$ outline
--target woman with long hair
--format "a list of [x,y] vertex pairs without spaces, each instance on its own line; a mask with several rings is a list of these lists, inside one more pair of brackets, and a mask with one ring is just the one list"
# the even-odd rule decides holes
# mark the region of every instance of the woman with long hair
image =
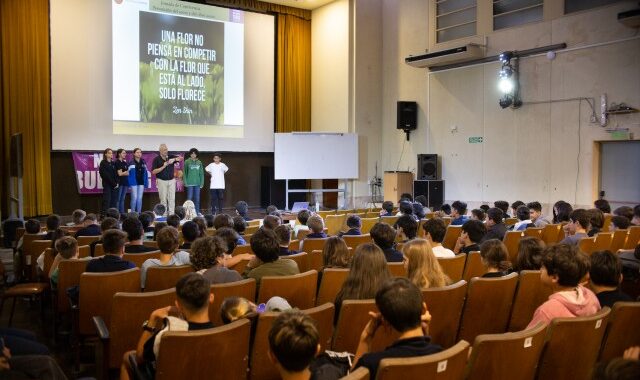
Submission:
[[323,268],[349,268],[352,258],[347,245],[341,237],[334,236],[327,239],[322,253],[323,257]]
[[541,266],[543,252],[546,246],[543,240],[537,237],[529,236],[531,237],[523,237],[520,241],[518,247],[518,253],[515,265],[515,269],[518,273],[523,270],[540,270]]
[[564,201],[560,200],[554,204],[553,211],[553,223],[556,224],[563,222],[568,222],[570,214],[573,210],[572,206],[568,203]]
[[404,244],[402,251],[405,258],[405,267],[407,270],[409,280],[421,289],[447,286],[451,282],[447,275],[444,273],[429,243],[423,239],[414,239]]
[[129,162],[128,171],[128,181],[131,188],[131,211],[135,211],[141,213],[144,189],[148,187],[148,174],[146,162],[142,157],[142,152],[140,148],[134,148],[133,153],[133,159]]
[[392,277],[388,269],[386,260],[383,252],[379,247],[372,243],[360,244],[356,249],[349,273],[341,289],[338,293],[335,300],[336,312],[336,316],[335,321],[337,322],[340,309],[344,300],[352,300],[373,299],[381,284]]
[[116,170],[113,161],[113,152],[111,148],[106,148],[103,153],[103,158],[99,166],[99,173],[102,180],[103,191],[102,208],[101,212],[103,216],[109,208],[113,208],[117,207],[118,195],[118,184]]
[[119,190],[118,189],[117,207],[120,213],[125,213],[124,203],[127,192],[129,188],[129,183],[128,178],[129,174],[128,169],[129,165],[126,161],[126,150],[121,148],[116,151],[116,158],[114,162],[114,166],[116,170]]
[[511,262],[509,261],[507,249],[503,242],[497,239],[489,239],[481,244],[480,251],[481,259],[484,266],[486,267],[487,271],[482,277],[488,278],[501,277],[509,274],[509,270],[511,269]]

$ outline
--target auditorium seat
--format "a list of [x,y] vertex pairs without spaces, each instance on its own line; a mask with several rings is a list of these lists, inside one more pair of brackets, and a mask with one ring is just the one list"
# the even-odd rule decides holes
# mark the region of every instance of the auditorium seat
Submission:
[[302,310],[302,312],[306,314],[315,321],[319,334],[319,343],[321,346],[320,352],[330,349],[334,330],[334,320],[335,308],[333,302],[328,302],[315,307]]
[[303,309],[314,307],[316,303],[316,295],[318,272],[314,270],[311,270],[306,272],[294,275],[286,276],[268,276],[262,277],[258,292],[257,303],[266,303],[271,297],[278,296],[287,300],[292,307]]
[[534,379],[538,362],[544,346],[547,324],[539,323],[533,328],[519,332],[496,334],[485,334],[477,336],[471,351],[466,373],[466,380],[501,379],[509,379],[530,380]]
[[608,361],[617,357],[621,357],[626,349],[633,346],[640,346],[640,331],[637,327],[640,320],[640,302],[616,302],[613,306],[611,313],[609,317],[599,357],[599,361]]
[[305,238],[301,243],[300,249],[304,251],[305,252],[310,252],[314,250],[323,250],[324,247],[328,238]]
[[186,274],[193,272],[193,267],[190,265],[184,265],[180,266],[152,266],[147,269],[144,291],[155,291],[168,289],[174,287],[179,279]]
[[609,307],[605,307],[597,313],[589,317],[557,318],[552,320],[548,328],[544,348],[539,363],[537,379],[589,379],[593,367],[598,356],[610,311]]
[[367,217],[361,219],[361,232],[364,234],[368,234],[373,226],[379,221],[379,215],[374,216],[376,217],[371,217],[367,216]]
[[251,225],[246,227],[244,233],[246,235],[251,235],[255,233],[260,227],[259,224],[257,225]]
[[458,342],[455,346],[435,354],[415,357],[403,358],[388,358],[381,360],[375,380],[419,379],[454,380],[462,380],[465,371],[469,349],[469,343],[463,340]]
[[235,270],[237,272],[242,275],[244,272],[246,268],[246,267],[251,260],[252,259],[244,259],[234,265],[234,266],[228,268]]
[[138,253],[125,253],[122,258],[123,260],[132,262],[137,266],[135,267],[141,268],[143,263],[148,259],[160,259],[160,251],[152,251],[154,252]]
[[425,219],[427,218],[419,220],[419,221],[417,229],[417,237],[423,239],[425,238],[426,234],[426,233],[423,227],[424,223],[429,219]]
[[560,241],[559,237],[562,231],[562,224],[548,224],[543,227],[542,239],[548,247],[549,246],[555,244]]
[[445,348],[454,346],[461,319],[464,302],[467,290],[467,283],[463,279],[455,283],[444,287],[423,289],[422,294],[423,300],[426,304],[428,310],[432,317],[429,327],[429,333],[433,342]]
[[382,216],[384,217],[380,217],[380,222],[387,224],[393,227],[399,218],[399,216]]
[[344,225],[346,221],[347,214],[343,213],[344,214],[332,215],[328,215],[324,220],[324,224],[327,229],[327,235],[331,236],[335,236],[342,230]]
[[89,245],[92,243],[101,239],[101,236],[79,236],[77,239],[77,241],[79,246],[85,245]]
[[43,278],[50,280],[49,273],[53,264],[54,258],[53,249],[49,247],[45,249],[44,254],[43,276]]
[[398,263],[396,262],[388,262],[387,265],[389,271],[393,277],[407,277],[407,271],[405,267],[403,262]]
[[506,218],[504,221],[504,222],[506,226],[510,226],[515,225],[518,221],[518,219],[516,218]]
[[219,284],[211,284],[211,291],[214,295],[214,300],[209,306],[209,317],[212,323],[216,326],[222,325],[221,311],[221,306],[225,299],[231,297],[241,297],[253,302],[255,301],[256,285],[255,279],[251,278],[238,281]]
[[300,241],[298,240],[291,240],[289,244],[289,250],[295,251],[299,251],[300,245]]
[[467,255],[463,253],[461,253],[452,258],[444,258],[438,257],[437,260],[443,271],[449,278],[452,282],[456,282],[460,281],[463,277],[464,268],[466,263]]
[[322,271],[322,276],[320,284],[316,303],[319,305],[329,302],[333,303],[349,273],[349,269],[333,268],[327,268]]
[[323,221],[327,216],[332,215],[336,215],[336,210],[329,210],[325,211],[317,211],[316,214],[322,218],[323,218]]
[[578,242],[578,249],[585,254],[589,256],[596,250],[595,247],[595,237],[584,237],[586,238],[581,238]]
[[314,250],[307,253],[308,255],[308,266],[309,264],[308,270],[315,270],[319,272],[322,270],[323,266],[324,259],[323,258],[323,251],[321,250]]
[[469,341],[474,341],[476,336],[482,334],[489,334],[502,333],[506,331],[508,326],[510,313],[518,277],[516,272],[499,278],[472,278],[469,283],[459,331],[458,335],[458,339],[463,339]]
[[91,250],[89,245],[83,245],[85,246],[80,246],[78,247],[79,253],[79,258],[83,258],[90,257],[91,255]]
[[455,246],[457,240],[460,236],[462,231],[461,226],[449,226],[446,228],[446,232],[442,242],[442,245],[446,248],[453,250]]
[[372,240],[371,236],[367,233],[368,234],[358,235],[346,235],[342,236],[343,239],[347,245],[347,246],[352,248],[353,249],[357,248],[358,245],[372,242]]
[[594,252],[597,251],[610,250],[611,248],[613,237],[613,232],[599,232],[601,233],[596,234],[595,239]]
[[249,244],[245,244],[247,245],[237,245],[234,249],[232,253],[232,256],[235,256],[241,254],[253,254],[253,253]]
[[482,261],[479,251],[472,251],[466,255],[466,261],[463,273],[462,279],[468,282],[474,277],[479,277],[486,273],[486,269]]
[[518,246],[523,234],[522,231],[507,231],[503,239],[503,242],[507,249],[510,263],[515,263],[517,260],[518,250]]
[[524,236],[529,237],[536,237],[542,239],[544,227],[529,227],[524,230]]
[[96,244],[94,250],[94,257],[99,257],[104,255],[104,249],[102,244]]
[[365,367],[360,367],[354,371],[351,372],[347,375],[339,379],[342,380],[370,380],[370,375],[369,370]]
[[640,244],[640,226],[632,226],[628,228],[629,232],[629,233],[624,246],[623,249],[627,249],[631,250],[635,249],[638,244]]
[[54,310],[59,314],[67,313],[72,309],[68,298],[66,292],[67,289],[74,286],[79,286],[81,275],[85,272],[86,266],[89,260],[68,260],[60,262],[58,267],[59,271],[58,278],[58,284],[56,293]]
[[158,245],[156,241],[154,240],[152,241],[144,241],[143,244],[144,245],[148,247],[149,247],[153,248],[158,249]]
[[52,246],[52,240],[33,240],[30,245],[28,249],[24,251],[25,259],[29,256],[30,269],[31,269],[30,273],[29,278],[31,282],[37,282],[39,279],[37,263],[37,258],[48,248]]
[[511,313],[508,330],[512,332],[525,329],[531,320],[536,309],[545,302],[552,293],[551,288],[540,281],[540,270],[524,270],[519,273],[518,281]]
[[[340,352],[347,351],[352,353],[356,352],[360,336],[364,328],[371,318],[368,314],[371,311],[378,312],[374,299],[368,300],[347,300],[343,301],[335,331],[331,350]],[[391,329],[383,328],[378,328],[371,345],[371,352],[380,351],[392,344],[398,338],[399,334]]]
[[610,250],[611,252],[616,253],[625,246],[628,234],[628,229],[623,229],[625,230],[618,230],[614,231],[611,245]]
[[604,220],[603,225],[601,230],[604,231],[609,231],[610,226],[613,215],[608,213],[604,214]]
[[282,258],[289,259],[295,261],[298,266],[300,272],[305,272],[309,270],[310,270],[309,260],[308,255],[306,252],[302,252],[295,254],[286,256],[282,256]]

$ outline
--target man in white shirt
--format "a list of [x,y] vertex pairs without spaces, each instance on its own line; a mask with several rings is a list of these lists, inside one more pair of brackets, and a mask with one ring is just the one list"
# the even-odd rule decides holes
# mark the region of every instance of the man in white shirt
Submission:
[[425,232],[425,239],[428,241],[432,248],[434,255],[438,257],[446,258],[455,256],[454,252],[446,248],[441,244],[445,236],[447,227],[441,218],[433,218],[427,220],[423,225]]
[[211,207],[211,214],[222,213],[222,207],[224,194],[225,184],[224,174],[228,171],[227,165],[221,162],[221,153],[214,153],[213,158],[214,162],[209,164],[204,170],[211,175],[210,187]]

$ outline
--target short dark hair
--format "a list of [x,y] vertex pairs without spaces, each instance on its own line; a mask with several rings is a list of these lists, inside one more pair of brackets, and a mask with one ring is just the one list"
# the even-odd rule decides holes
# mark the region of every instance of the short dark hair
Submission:
[[396,235],[396,231],[389,225],[385,223],[379,222],[372,227],[370,231],[370,235],[373,240],[377,246],[384,250],[392,247],[395,241]]
[[474,243],[479,243],[482,239],[486,233],[486,226],[481,221],[477,220],[468,220],[461,226],[462,232],[466,232],[468,235],[470,240]]
[[450,215],[451,213],[451,206],[449,204],[445,203],[440,208],[440,210],[446,214],[446,215]]
[[174,210],[174,214],[179,217],[180,220],[184,219],[186,216],[186,210],[183,206],[177,205],[179,206],[175,206]]
[[214,227],[216,230],[220,228],[225,227],[233,228],[233,220],[229,215],[220,213],[222,214],[217,214],[214,220]]
[[153,212],[157,215],[164,215],[166,212],[166,207],[165,205],[160,203],[161,204],[156,204],[153,209]]
[[246,229],[247,225],[247,223],[242,216],[239,215],[232,218],[233,224],[233,229],[235,230],[239,233],[244,233]]
[[577,246],[565,244],[557,244],[546,248],[543,255],[542,261],[542,265],[546,270],[549,275],[558,275],[558,285],[565,287],[574,287],[578,285],[580,281],[589,270],[588,258],[578,250]]
[[278,226],[273,230],[277,238],[279,244],[282,245],[288,245],[290,241],[291,237],[291,230],[289,225],[288,224],[284,224]]
[[537,201],[532,201],[527,204],[528,209],[532,209],[538,212],[542,212],[542,205]]
[[623,206],[616,208],[613,212],[614,215],[621,216],[625,217],[630,220],[633,219],[634,214],[634,210],[630,207],[628,206]]
[[248,206],[247,202],[241,200],[241,201],[236,202],[235,207],[235,208],[239,215],[244,216],[246,216],[248,212]]
[[231,254],[238,244],[239,235],[236,231],[231,228],[223,227],[216,231],[216,235],[222,239],[226,242],[227,249],[226,253]]
[[409,279],[402,277],[397,277],[385,281],[380,287],[376,294],[375,299],[376,305],[384,318],[395,330],[401,333],[417,327],[421,325],[422,305],[423,301],[421,291]]
[[263,219],[263,226],[264,228],[273,230],[274,229],[279,225],[281,224],[281,220],[278,216],[272,215],[266,215]]
[[619,257],[608,250],[593,252],[590,258],[590,267],[589,272],[591,281],[596,285],[614,287],[618,287],[622,273],[622,265]]
[[46,226],[48,231],[53,231],[59,228],[61,223],[61,219],[59,215],[55,214],[52,214],[47,217],[46,222]]
[[151,226],[155,219],[153,212],[149,211],[143,211],[138,217],[142,225],[143,229],[144,230],[145,230]]
[[361,220],[361,218],[357,215],[349,215],[347,218],[346,223],[347,227],[352,228],[360,228],[362,223]]
[[194,147],[195,148],[191,148],[188,152],[188,154],[189,158],[191,154],[194,153],[195,153],[197,158],[199,155],[199,151],[198,149]]
[[176,284],[176,295],[182,306],[193,312],[201,310],[208,306],[208,302],[210,293],[210,281],[203,276],[193,272],[181,277]]
[[400,197],[400,202],[405,201],[413,202],[413,198],[412,194],[408,193],[402,193]]
[[457,211],[459,213],[458,214],[462,215],[466,214],[467,210],[467,204],[464,202],[457,200],[452,203],[451,207]]
[[34,219],[29,219],[25,224],[25,232],[29,234],[38,234],[41,230],[41,226],[39,221]]
[[446,231],[447,226],[441,218],[431,218],[426,221],[423,225],[423,227],[425,234],[429,234],[433,242],[440,243],[443,241]]
[[518,207],[526,204],[523,201],[517,200],[513,202],[510,207],[517,210]]
[[594,209],[589,209],[588,212],[590,216],[590,222],[591,228],[593,228],[602,229],[604,225],[604,213],[600,210],[596,208],[592,208]]
[[311,216],[311,214],[308,210],[304,209],[300,211],[299,211],[297,215],[297,218],[299,222],[303,225],[306,225],[307,222],[309,217]]
[[118,222],[119,224],[118,220],[112,217],[107,217],[102,220],[100,226],[103,233],[108,230],[115,229],[119,229]]
[[516,212],[516,217],[521,221],[528,220],[530,217],[530,208],[525,205],[521,205],[517,207]]
[[634,214],[634,217],[640,218],[640,204],[639,204],[635,206],[634,206],[633,210]]
[[470,212],[475,216],[475,218],[481,221],[483,221],[486,219],[486,215],[484,211],[481,209],[474,209]]
[[522,238],[519,242],[518,247],[518,253],[515,265],[516,271],[527,270],[539,270],[541,266],[542,257],[545,247],[545,243],[538,237],[527,236]]
[[207,228],[212,228],[214,227],[214,223],[215,217],[213,214],[206,214],[205,213],[204,218],[206,222]]
[[404,215],[412,215],[413,213],[413,206],[411,202],[407,201],[401,201],[399,204],[399,211]]
[[313,360],[316,354],[320,337],[315,321],[310,317],[302,312],[294,310],[281,313],[274,321],[269,332],[269,349],[276,358],[278,362],[286,371],[293,372],[299,372],[305,370]]
[[486,213],[490,208],[490,206],[486,204],[484,204],[479,206],[479,209],[483,210]]
[[103,249],[105,254],[120,254],[126,243],[127,235],[122,231],[115,229],[109,229],[111,230],[104,231],[102,235],[102,241]]
[[398,218],[396,224],[396,228],[402,228],[404,235],[410,240],[415,238],[417,234],[418,222],[410,215],[403,215]]
[[594,207],[598,209],[604,213],[611,213],[611,207],[609,203],[606,199],[599,199],[595,201],[594,202]]
[[154,240],[157,240],[158,233],[164,228],[165,228],[169,225],[165,222],[157,222],[155,223],[154,224]]
[[253,252],[262,262],[266,263],[276,261],[279,255],[279,245],[277,237],[274,231],[265,228],[261,228],[252,235],[250,244]]
[[394,207],[394,203],[391,201],[384,201],[382,204],[382,209],[389,213],[391,213],[392,212]]
[[110,208],[106,210],[105,215],[107,217],[111,217],[119,221],[120,219],[120,213],[117,208]]
[[598,362],[594,367],[591,379],[594,380],[621,380],[636,379],[640,378],[640,361],[622,358],[623,357],[614,358],[609,361]]
[[590,222],[590,216],[586,209],[576,209],[570,213],[570,218],[574,223],[578,223],[582,228],[587,229],[589,228]]
[[490,239],[483,242],[480,247],[480,253],[482,260],[487,267],[499,269],[501,271],[506,271],[511,267],[511,263],[510,263],[507,249],[503,242],[497,239]]
[[222,156],[220,152],[214,152],[213,155],[214,159],[216,157],[222,158]]
[[621,229],[628,229],[630,225],[630,220],[623,216],[621,216],[616,215],[611,217],[611,224],[613,224],[616,228]]
[[139,219],[135,218],[126,218],[122,224],[122,230],[127,233],[128,239],[129,241],[133,241],[141,239],[143,231],[143,226]]
[[165,254],[172,254],[178,248],[179,244],[179,234],[177,229],[171,226],[166,227],[161,229],[156,235],[156,239],[158,247],[161,252]]
[[415,203],[416,202],[419,203],[424,207],[428,206],[427,205],[427,201],[426,196],[422,195],[419,195],[414,198]]
[[176,214],[171,214],[173,215],[169,215],[166,219],[166,223],[170,226],[176,228],[178,228],[180,225],[181,218]]
[[496,224],[502,223],[504,215],[504,213],[501,209],[497,207],[492,207],[494,208],[490,208],[487,212],[487,218],[491,220]]
[[278,210],[277,206],[273,205],[268,205],[266,209],[266,214],[268,215],[274,212],[278,211]]
[[78,247],[78,244],[76,239],[70,236],[63,236],[55,241],[55,251],[59,254],[65,259],[69,259],[73,257],[77,251]]
[[507,201],[501,200],[499,200],[494,202],[494,207],[500,209],[502,212],[503,210],[503,215],[508,214],[509,204]]
[[198,226],[195,222],[191,221],[188,221],[183,224],[182,229],[182,233],[183,239],[187,242],[192,242],[196,240],[199,236],[200,231]]

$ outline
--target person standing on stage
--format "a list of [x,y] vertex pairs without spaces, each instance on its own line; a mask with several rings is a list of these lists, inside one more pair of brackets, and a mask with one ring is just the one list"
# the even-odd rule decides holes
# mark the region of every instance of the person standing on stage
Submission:
[[133,151],[133,160],[129,162],[128,171],[129,186],[131,187],[131,211],[141,213],[142,205],[142,200],[144,189],[148,187],[148,176],[146,163],[142,156],[142,152],[140,148],[135,148]]
[[222,213],[222,209],[225,185],[225,180],[224,175],[228,170],[227,165],[221,162],[221,153],[214,153],[213,158],[214,162],[209,164],[204,170],[211,175],[210,187],[211,207],[211,214]]
[[175,163],[181,160],[180,156],[173,155],[169,156],[166,144],[161,144],[159,148],[159,155],[154,160],[152,166],[152,173],[156,175],[156,183],[160,199],[160,203],[166,207],[166,215],[174,214],[175,204],[176,181],[174,175],[174,167]]
[[102,215],[104,216],[108,208],[112,208],[117,206],[118,194],[118,184],[116,170],[113,161],[113,152],[111,148],[106,148],[103,153],[103,159],[100,163],[99,168],[99,173],[102,180],[103,191],[102,210]]
[[184,174],[183,181],[187,191],[187,199],[193,201],[197,215],[201,215],[200,202],[200,190],[204,184],[204,167],[202,163],[198,158],[200,152],[195,148],[191,148],[189,151],[189,158],[185,160],[184,167]]
[[128,165],[126,161],[127,152],[121,148],[116,151],[116,159],[114,165],[116,170],[119,188],[117,202],[117,208],[121,214],[125,212],[124,205],[125,198],[129,187],[128,174]]

